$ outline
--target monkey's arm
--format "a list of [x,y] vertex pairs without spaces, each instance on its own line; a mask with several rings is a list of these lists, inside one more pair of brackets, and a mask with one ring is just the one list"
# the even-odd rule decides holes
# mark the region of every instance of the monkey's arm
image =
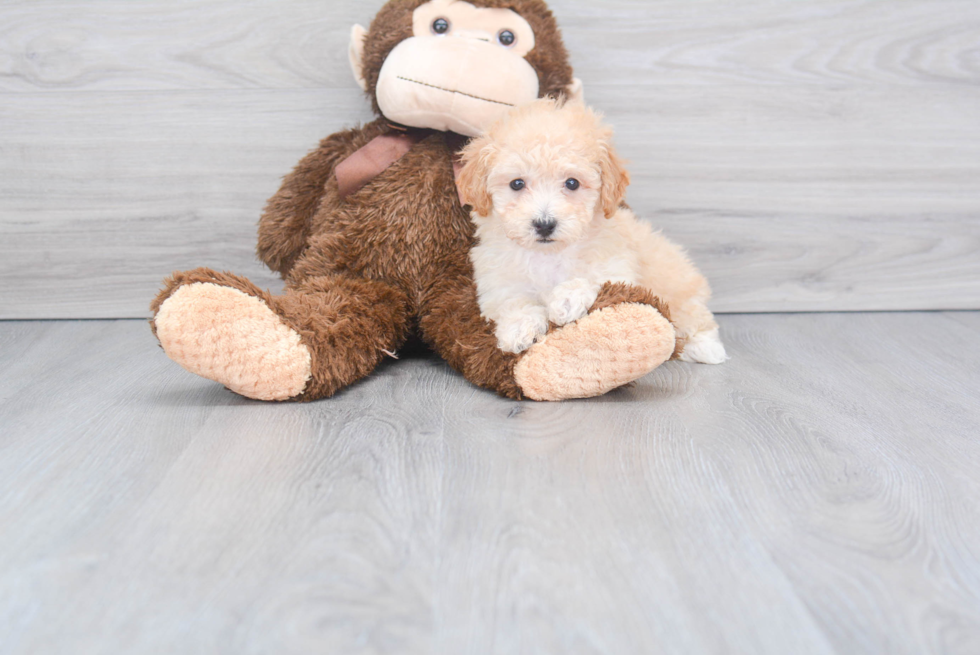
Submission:
[[384,120],[379,120],[362,127],[339,132],[324,139],[317,148],[304,157],[290,174],[285,177],[279,190],[268,202],[260,220],[257,251],[259,258],[271,269],[278,272],[285,278],[304,249],[310,236],[311,220],[324,201],[340,202],[334,173],[337,165],[386,129]]

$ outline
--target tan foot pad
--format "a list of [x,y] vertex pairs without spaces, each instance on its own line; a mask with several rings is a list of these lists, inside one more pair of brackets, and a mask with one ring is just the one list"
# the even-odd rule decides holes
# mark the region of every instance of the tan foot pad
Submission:
[[299,334],[289,327],[261,300],[235,289],[210,283],[196,283],[181,287],[163,303],[154,320],[157,336],[168,356],[190,372],[222,384],[234,392],[256,400],[281,401],[302,395],[311,376],[311,353],[301,342]]
[[525,395],[537,401],[556,401],[599,396],[645,376],[671,357],[675,346],[675,333],[672,325],[653,307],[643,304],[626,303],[613,306],[593,313],[575,323],[552,333],[531,348],[515,367],[515,378]]

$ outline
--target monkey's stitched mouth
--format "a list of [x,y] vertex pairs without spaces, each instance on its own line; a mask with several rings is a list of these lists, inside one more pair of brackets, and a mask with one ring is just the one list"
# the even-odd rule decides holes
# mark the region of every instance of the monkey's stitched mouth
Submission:
[[400,76],[398,76],[397,79],[431,88],[449,93],[457,94],[486,102],[511,107],[515,107],[515,105],[478,96],[455,90],[448,89],[431,84],[408,78]]

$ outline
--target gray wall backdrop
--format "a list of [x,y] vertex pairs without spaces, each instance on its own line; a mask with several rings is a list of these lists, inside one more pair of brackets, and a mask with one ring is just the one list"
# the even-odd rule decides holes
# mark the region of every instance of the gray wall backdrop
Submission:
[[[639,213],[688,248],[716,287],[715,310],[728,312],[944,309],[980,309],[980,3],[975,0],[552,0],[589,101],[609,116],[635,177],[629,200]],[[0,319],[142,317],[162,278],[173,270],[204,265],[246,274],[265,287],[281,286],[254,258],[255,225],[265,200],[297,160],[327,134],[372,117],[348,69],[346,54],[350,25],[369,21],[382,1],[342,2],[338,0],[0,0]]]

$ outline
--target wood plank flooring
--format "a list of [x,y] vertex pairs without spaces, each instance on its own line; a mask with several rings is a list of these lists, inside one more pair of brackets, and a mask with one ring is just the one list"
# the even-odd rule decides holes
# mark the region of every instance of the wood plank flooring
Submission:
[[[715,285],[718,312],[980,309],[980,4],[973,0],[804,0],[793,2],[706,0],[552,0],[578,75],[584,80],[589,101],[608,115],[635,176],[629,199],[638,212],[687,247]],[[372,116],[345,63],[350,25],[368,23],[382,1],[354,3],[337,0],[143,0],[9,0],[0,5],[0,319],[143,317],[163,278],[174,270],[206,265],[247,275],[263,287],[278,284],[254,259],[255,225],[264,203],[297,160],[327,134]]]
[[980,645],[980,313],[725,316],[720,319],[733,361],[718,368],[669,363],[633,387],[594,400],[559,404],[513,403],[474,389],[438,361],[422,357],[389,363],[368,380],[332,399],[304,406],[252,403],[184,372],[165,358],[143,322],[0,322],[0,654],[48,653],[529,653],[974,654]]

